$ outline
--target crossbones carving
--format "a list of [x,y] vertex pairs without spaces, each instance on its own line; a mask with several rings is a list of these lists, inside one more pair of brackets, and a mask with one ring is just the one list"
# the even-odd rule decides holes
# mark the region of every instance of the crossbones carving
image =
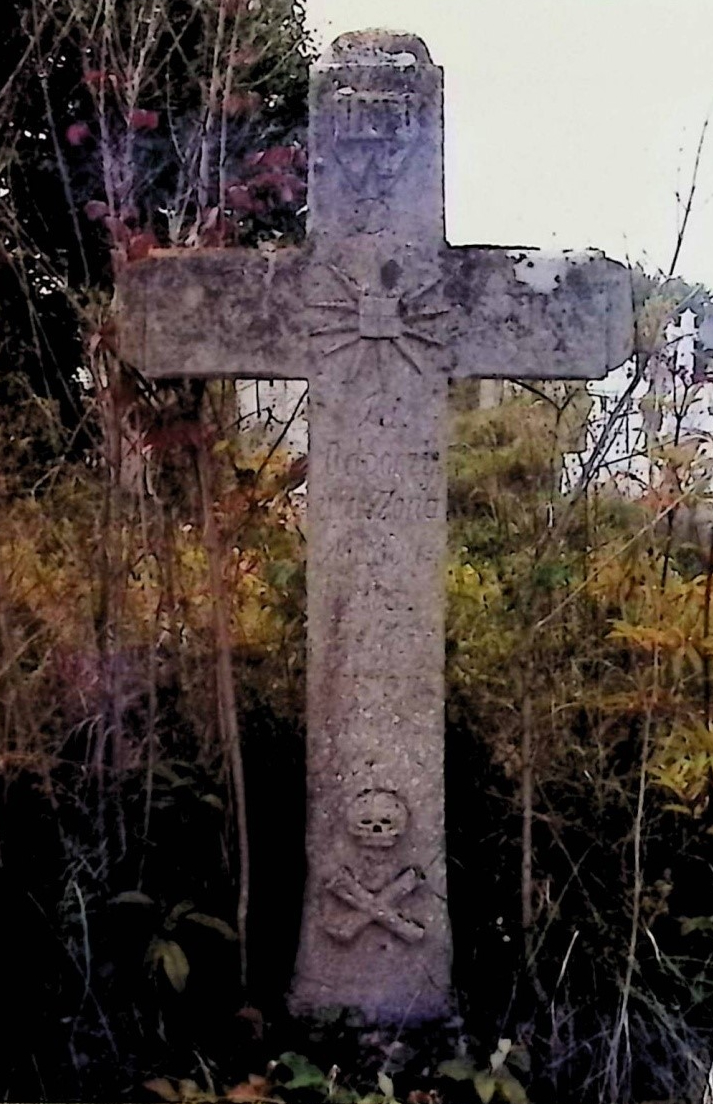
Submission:
[[325,924],[327,932],[341,942],[349,942],[371,923],[377,923],[399,938],[409,943],[415,943],[421,940],[425,933],[423,926],[414,920],[405,917],[395,908],[398,902],[416,889],[424,880],[424,874],[414,867],[406,869],[392,882],[377,891],[368,890],[349,869],[345,867],[326,884],[326,889],[342,902],[350,906],[355,911],[343,919]]

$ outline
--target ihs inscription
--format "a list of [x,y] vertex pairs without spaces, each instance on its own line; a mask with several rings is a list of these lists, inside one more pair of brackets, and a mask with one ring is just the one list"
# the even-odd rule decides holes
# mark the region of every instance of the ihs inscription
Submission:
[[334,123],[334,151],[335,159],[348,183],[360,197],[367,199],[384,197],[389,193],[416,149],[419,130],[419,102],[413,94],[394,92],[357,91],[349,85],[338,89],[333,99]]

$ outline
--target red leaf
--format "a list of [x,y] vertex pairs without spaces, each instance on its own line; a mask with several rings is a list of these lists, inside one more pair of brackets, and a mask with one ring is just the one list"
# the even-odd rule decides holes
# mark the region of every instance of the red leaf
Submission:
[[85,141],[91,137],[91,131],[89,125],[85,122],[78,122],[69,125],[65,132],[66,139],[70,145],[77,146],[82,145]]
[[97,200],[90,200],[85,204],[84,209],[87,218],[91,221],[97,221],[103,218],[109,214],[109,207],[105,202]]
[[99,330],[94,336],[98,338],[98,345],[117,355],[117,328],[115,320],[109,320],[102,325]]
[[203,444],[210,445],[214,432],[208,427],[194,421],[186,420],[182,421],[178,420],[168,424],[149,427],[144,436],[144,447],[159,452],[164,452],[189,447],[198,448]]
[[281,200],[285,203],[291,203],[299,201],[306,191],[306,182],[293,174],[284,173],[276,184],[276,187]]
[[106,72],[103,70],[93,69],[89,69],[85,71],[83,78],[84,83],[90,86],[100,86],[104,84],[106,80]]
[[296,156],[303,151],[293,146],[279,146],[249,154],[245,159],[248,165],[268,170],[291,168],[295,163]]
[[246,184],[236,184],[227,188],[226,195],[230,206],[239,216],[243,216],[255,213],[256,207],[256,201]]
[[251,46],[241,46],[233,55],[233,61],[235,65],[242,66],[251,66],[258,60],[259,54],[257,50]]
[[135,130],[144,129],[156,129],[159,124],[159,115],[157,111],[145,109],[133,109],[128,113],[127,121],[130,128]]
[[140,260],[148,256],[151,250],[159,247],[159,243],[155,235],[150,231],[144,231],[132,235],[128,243],[127,258],[129,262]]
[[302,195],[306,189],[306,183],[292,173],[268,171],[256,175],[247,183],[250,189],[266,194],[267,198],[274,198],[283,204],[292,203]]
[[226,113],[229,117],[242,116],[248,117],[258,110],[262,103],[262,98],[258,93],[254,92],[248,93],[234,93],[229,95],[224,101],[224,105]]

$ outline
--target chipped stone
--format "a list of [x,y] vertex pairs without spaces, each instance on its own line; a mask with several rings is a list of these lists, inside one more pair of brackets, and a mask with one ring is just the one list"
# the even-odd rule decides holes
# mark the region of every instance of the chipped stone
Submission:
[[599,251],[593,250],[585,251],[578,254],[565,252],[548,252],[536,250],[526,250],[522,251],[508,251],[506,255],[514,261],[513,270],[516,281],[525,284],[532,290],[539,294],[550,294],[557,289],[572,267],[586,265],[603,258],[603,254]]

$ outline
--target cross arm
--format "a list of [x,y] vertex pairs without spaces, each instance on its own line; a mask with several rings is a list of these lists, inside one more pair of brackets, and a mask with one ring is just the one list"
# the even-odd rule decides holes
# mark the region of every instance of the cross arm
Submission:
[[633,347],[633,315],[630,271],[598,252],[548,254],[535,250],[467,246],[450,248],[444,259],[444,297],[450,302],[453,321],[451,330],[453,377],[560,378],[600,378],[629,358]]
[[307,263],[304,251],[296,247],[263,249],[155,250],[147,259],[128,264],[117,281],[117,313],[120,356],[144,374],[156,378],[194,377],[304,378],[308,375],[307,328],[301,298]]

